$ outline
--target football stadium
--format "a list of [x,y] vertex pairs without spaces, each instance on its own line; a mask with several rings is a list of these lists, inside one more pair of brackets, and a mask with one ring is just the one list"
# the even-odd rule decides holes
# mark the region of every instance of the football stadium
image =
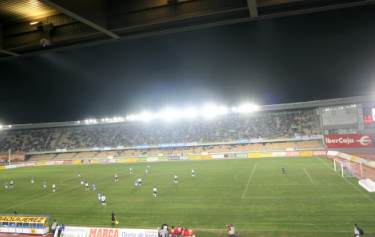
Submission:
[[[99,227],[111,227],[111,212],[116,213],[116,226],[137,229],[156,229],[163,223],[192,229],[196,236],[224,236],[226,232],[225,225],[233,222],[240,236],[347,236],[352,230],[353,223],[359,223],[369,233],[375,232],[374,224],[375,214],[375,173],[373,140],[371,133],[375,123],[375,110],[372,103],[365,97],[345,98],[297,103],[259,106],[254,104],[245,104],[231,108],[213,104],[179,110],[171,108],[163,111],[146,112],[119,117],[57,123],[14,125],[3,125],[0,138],[3,166],[1,166],[0,182],[3,186],[0,198],[0,207],[3,213],[26,213],[30,215],[40,215],[55,219],[66,226],[67,236],[80,236],[70,226]],[[2,217],[2,228],[19,228],[6,221],[6,217]],[[107,196],[104,205],[97,197],[98,193]],[[153,196],[153,188],[157,188],[157,193]],[[113,236],[97,234],[92,236]]]
[[375,83],[374,79],[375,0],[54,0],[0,0],[0,236],[100,237],[349,237],[375,236]]

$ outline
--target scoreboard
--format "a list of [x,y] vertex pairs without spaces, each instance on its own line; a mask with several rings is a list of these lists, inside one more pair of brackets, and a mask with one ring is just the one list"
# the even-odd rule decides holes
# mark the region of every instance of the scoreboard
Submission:
[[334,106],[326,107],[322,107],[320,111],[321,111],[321,115],[322,123],[324,129],[329,129],[350,128],[355,128],[358,126],[358,122],[361,120],[361,116],[359,112],[358,107],[356,104],[349,104],[351,105]]

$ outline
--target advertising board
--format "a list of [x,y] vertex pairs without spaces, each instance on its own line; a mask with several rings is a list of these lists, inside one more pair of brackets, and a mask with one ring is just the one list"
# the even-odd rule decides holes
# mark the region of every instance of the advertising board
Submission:
[[324,137],[324,141],[327,148],[364,148],[373,147],[373,141],[371,136],[370,135],[362,134],[334,134],[332,135],[325,135]]
[[[66,226],[64,230],[63,235],[65,237],[158,237],[158,231],[155,229],[139,229],[117,228],[94,227],[80,227]],[[56,237],[57,233],[55,233]]]

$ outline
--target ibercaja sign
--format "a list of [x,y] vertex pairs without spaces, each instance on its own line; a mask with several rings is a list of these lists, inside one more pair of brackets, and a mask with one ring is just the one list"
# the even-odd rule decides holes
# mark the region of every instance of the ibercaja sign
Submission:
[[325,144],[327,148],[364,148],[373,147],[373,140],[371,136],[370,135],[362,134],[333,134],[331,135],[325,135],[324,138]]

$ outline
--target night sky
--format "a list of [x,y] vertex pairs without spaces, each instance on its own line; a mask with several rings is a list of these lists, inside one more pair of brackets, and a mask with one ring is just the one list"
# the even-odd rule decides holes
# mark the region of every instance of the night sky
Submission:
[[143,110],[157,110],[167,105],[171,106],[198,105],[208,101],[212,101],[229,105],[235,105],[245,100],[265,104],[292,102],[360,95],[372,93],[375,89],[375,7],[358,8],[246,23],[134,40],[123,40],[113,43],[19,58],[0,62],[0,123],[7,124],[58,121],[67,121],[95,117],[99,118],[109,116],[122,115]]

